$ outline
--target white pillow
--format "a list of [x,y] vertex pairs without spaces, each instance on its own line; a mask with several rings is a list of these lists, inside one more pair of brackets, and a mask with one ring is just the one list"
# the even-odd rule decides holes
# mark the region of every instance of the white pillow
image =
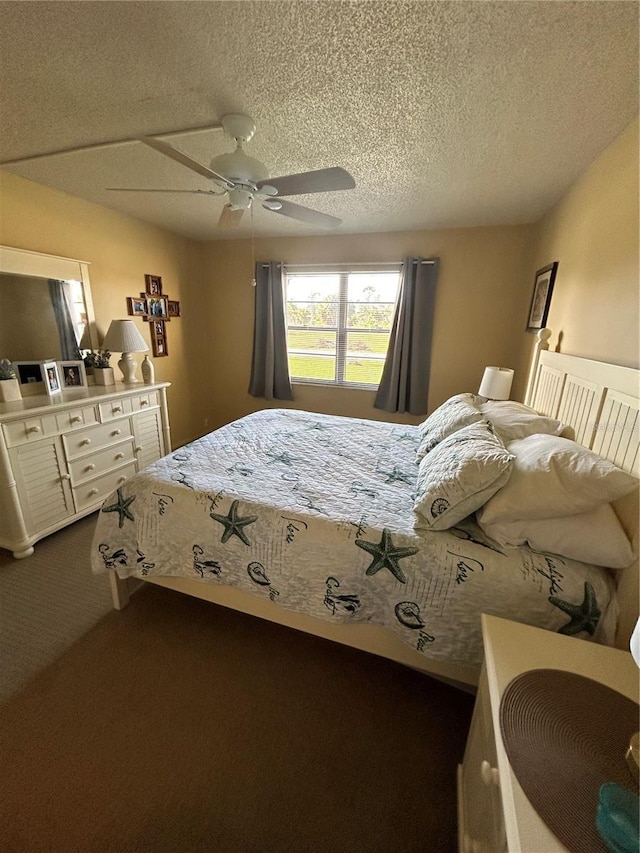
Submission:
[[487,419],[491,421],[497,432],[505,443],[524,438],[533,434],[541,434],[564,435],[573,439],[573,433],[570,427],[566,427],[562,422],[539,414],[529,407],[516,401],[494,401],[490,400],[479,405],[479,409]]
[[487,421],[462,428],[446,438],[424,457],[420,463],[417,481],[417,495],[413,510],[419,515],[413,524],[438,530],[450,528],[482,506],[509,478],[513,458]]
[[527,545],[535,550],[561,555],[583,562],[615,569],[625,568],[633,562],[634,556],[632,547],[612,507],[606,503],[592,510],[580,514],[556,518],[520,520],[511,522],[479,523],[485,533],[498,544],[509,547]]
[[586,448],[569,439],[550,435],[536,434],[507,444],[507,448],[515,457],[512,474],[508,482],[479,512],[478,521],[482,524],[575,515],[591,510],[604,503],[609,503],[632,491],[638,484],[637,479]]
[[433,412],[417,427],[422,437],[416,453],[416,459],[417,463],[439,443],[447,437],[460,429],[484,419],[476,403],[478,399],[473,393],[463,393],[450,398]]

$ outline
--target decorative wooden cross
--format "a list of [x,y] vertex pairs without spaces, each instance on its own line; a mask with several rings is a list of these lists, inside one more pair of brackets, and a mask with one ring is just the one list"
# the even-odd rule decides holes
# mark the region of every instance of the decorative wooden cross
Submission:
[[167,337],[165,324],[173,318],[180,318],[180,305],[179,301],[169,299],[167,295],[162,293],[162,281],[161,277],[145,274],[146,291],[140,293],[139,298],[133,297],[127,297],[127,306],[129,315],[142,317],[145,322],[149,322],[153,356],[160,357],[168,355]]

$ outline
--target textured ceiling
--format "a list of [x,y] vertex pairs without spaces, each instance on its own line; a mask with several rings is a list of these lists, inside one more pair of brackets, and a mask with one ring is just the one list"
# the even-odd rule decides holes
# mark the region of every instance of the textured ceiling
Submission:
[[[638,2],[457,2],[298,2],[92,2],[0,2],[0,161],[119,139],[215,124],[226,112],[248,112],[256,122],[257,132],[246,151],[264,162],[274,176],[339,165],[355,176],[356,190],[295,197],[291,200],[344,219],[338,234],[529,222],[537,220],[638,113]],[[209,188],[208,180],[136,142],[82,153],[67,154],[4,168],[14,173],[199,240],[230,237],[217,228],[221,197],[110,193],[105,187]],[[234,146],[218,129],[167,140],[204,164]],[[257,207],[254,218],[256,235],[313,234],[313,228]],[[245,217],[236,236],[250,234],[250,216]]]

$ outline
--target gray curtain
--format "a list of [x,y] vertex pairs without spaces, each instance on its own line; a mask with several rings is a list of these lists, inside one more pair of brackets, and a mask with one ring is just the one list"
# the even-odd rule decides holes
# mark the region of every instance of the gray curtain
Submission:
[[78,343],[75,333],[71,315],[64,291],[64,281],[49,279],[49,291],[59,336],[62,360],[75,360],[79,358]]
[[287,357],[283,264],[278,262],[256,263],[255,276],[256,283],[253,357],[249,393],[254,396],[272,400],[293,400]]
[[381,380],[373,406],[386,411],[419,415],[427,413],[433,319],[439,259],[431,259],[431,263],[423,263],[422,259],[404,258],[400,287],[388,350]]

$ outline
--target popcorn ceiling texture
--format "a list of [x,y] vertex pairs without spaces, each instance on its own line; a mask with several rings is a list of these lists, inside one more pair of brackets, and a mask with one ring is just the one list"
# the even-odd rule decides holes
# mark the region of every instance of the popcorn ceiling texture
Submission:
[[[390,2],[192,2],[0,2],[0,161],[81,145],[217,123],[226,112],[248,112],[258,129],[246,152],[266,163],[273,177],[340,164],[352,173],[358,185],[354,191],[298,197],[293,200],[344,219],[337,233],[349,233],[531,222],[539,218],[638,112],[638,4],[630,2]],[[7,167],[15,173],[201,240],[230,236],[215,227],[223,198],[107,193],[105,187],[208,188],[207,180],[136,143]],[[169,141],[203,163],[234,146],[219,130],[173,138]],[[254,223],[258,235],[314,233],[309,227],[258,208]],[[250,217],[246,216],[237,236],[250,234]]]

